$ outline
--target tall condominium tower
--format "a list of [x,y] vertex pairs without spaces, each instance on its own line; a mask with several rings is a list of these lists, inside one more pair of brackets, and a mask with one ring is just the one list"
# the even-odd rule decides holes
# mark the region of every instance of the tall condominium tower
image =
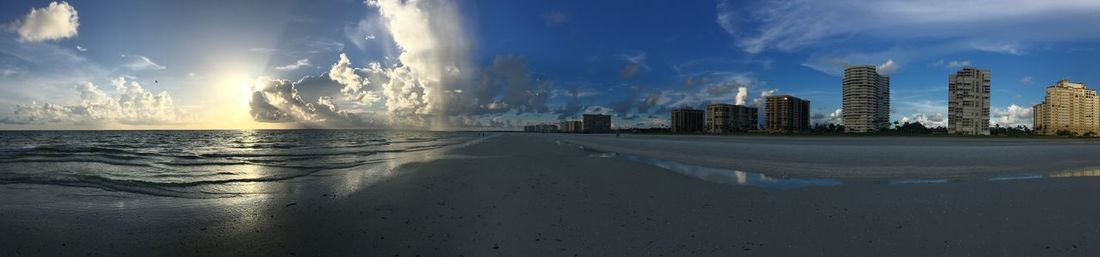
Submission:
[[766,119],[766,130],[773,132],[795,132],[810,129],[810,112],[809,101],[787,95],[781,95],[779,96],[770,96],[766,97],[766,105],[765,109]]
[[758,122],[757,116],[758,114],[757,108],[738,105],[722,104],[709,104],[706,110],[706,120],[705,131],[711,133],[724,133],[736,131],[743,131],[756,130]]
[[1095,137],[1100,131],[1100,114],[1098,105],[1097,90],[1089,89],[1082,83],[1075,83],[1065,80],[1061,80],[1054,85],[1047,87],[1045,101],[1033,107],[1033,116],[1034,129],[1039,133],[1045,135],[1055,135],[1062,131],[1082,135],[1092,132]]
[[889,128],[889,118],[890,112],[889,101],[889,76],[879,74],[875,65],[846,66],[842,83],[843,89],[843,100],[842,104],[843,112],[843,121],[846,132],[864,133],[877,131],[881,129]]
[[688,108],[680,108],[671,110],[670,121],[670,131],[674,133],[686,133],[699,132],[703,131],[705,123],[704,112],[703,110],[699,110]]
[[583,133],[610,133],[612,124],[610,115],[596,114],[583,114],[582,118],[582,127]]
[[989,135],[990,91],[991,72],[987,69],[979,69],[972,67],[965,67],[956,73],[948,76],[948,96],[949,100],[948,109],[948,133],[966,135]]

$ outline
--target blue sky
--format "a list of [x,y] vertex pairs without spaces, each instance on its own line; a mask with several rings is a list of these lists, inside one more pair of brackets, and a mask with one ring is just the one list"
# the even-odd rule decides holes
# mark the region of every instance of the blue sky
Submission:
[[1061,78],[1096,85],[1100,47],[1100,1],[950,1],[942,0],[854,2],[850,1],[610,1],[374,1],[126,1],[95,2],[5,1],[0,12],[0,129],[73,128],[319,128],[366,127],[448,129],[506,128],[573,118],[582,113],[609,113],[618,127],[660,126],[667,123],[668,109],[683,106],[699,107],[712,102],[755,104],[766,94],[789,94],[811,100],[816,123],[839,122],[840,72],[844,64],[875,64],[892,77],[892,120],[919,121],[932,125],[945,125],[947,75],[968,65],[992,70],[992,122],[1006,125],[1031,124],[1030,106],[1043,100],[1043,89]]

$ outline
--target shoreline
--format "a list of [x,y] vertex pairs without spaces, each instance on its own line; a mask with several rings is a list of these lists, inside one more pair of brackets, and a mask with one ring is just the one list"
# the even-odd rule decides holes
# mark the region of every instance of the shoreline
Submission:
[[806,137],[712,137],[698,136],[630,135],[617,137],[613,135],[545,134],[544,138],[561,141],[599,151],[633,155],[699,166],[765,174],[777,177],[885,179],[894,178],[973,178],[1060,173],[1095,170],[1100,169],[1100,158],[1095,158],[1095,153],[1100,153],[1100,141],[1077,141],[1030,139],[1005,139],[937,138],[933,140],[907,137],[860,138]]

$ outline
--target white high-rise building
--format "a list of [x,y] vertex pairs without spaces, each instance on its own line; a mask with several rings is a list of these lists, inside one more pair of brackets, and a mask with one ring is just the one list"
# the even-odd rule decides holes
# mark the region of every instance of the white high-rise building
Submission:
[[889,128],[890,102],[889,76],[879,74],[875,65],[858,65],[846,67],[842,83],[843,89],[843,121],[846,132],[853,132],[858,133],[873,132]]
[[949,100],[948,111],[948,133],[964,135],[989,135],[990,92],[991,74],[988,69],[979,69],[972,67],[965,67],[954,74],[948,76],[948,96]]

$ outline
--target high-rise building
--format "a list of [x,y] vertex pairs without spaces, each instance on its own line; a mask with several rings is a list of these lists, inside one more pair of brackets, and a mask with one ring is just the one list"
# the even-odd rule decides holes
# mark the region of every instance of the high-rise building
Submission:
[[579,133],[583,132],[583,125],[582,121],[561,121],[559,124],[559,131],[563,133]]
[[550,133],[557,132],[558,132],[558,127],[557,125],[549,124],[538,124],[536,125],[527,125],[523,127],[525,132]]
[[878,130],[889,128],[890,102],[890,77],[877,73],[877,67],[873,65],[846,66],[842,83],[843,89],[843,99],[842,103],[843,119],[846,132],[854,132],[858,133],[880,131]]
[[740,131],[745,131],[756,130],[759,128],[758,115],[758,108],[739,105],[733,105],[730,110],[732,123],[730,126],[733,130]]
[[611,133],[611,115],[595,114],[584,114],[582,124],[584,133]]
[[1033,118],[1034,128],[1039,134],[1048,135],[1055,135],[1062,131],[1082,135],[1087,134],[1091,132],[1094,136],[1100,132],[1100,114],[1098,105],[1097,90],[1089,89],[1082,83],[1077,83],[1061,80],[1054,85],[1047,87],[1045,101],[1033,107]]
[[738,105],[722,104],[711,104],[707,106],[706,113],[707,118],[706,123],[706,131],[710,133],[725,133],[735,131],[743,131],[756,130],[758,122],[758,113],[757,108]]
[[787,95],[780,95],[778,96],[770,96],[766,97],[765,115],[766,119],[766,130],[773,132],[794,132],[810,129],[810,101]]
[[964,135],[989,135],[990,90],[991,72],[987,69],[979,69],[972,67],[965,67],[954,74],[948,76],[948,96],[949,100],[948,109],[948,133]]
[[732,122],[731,118],[732,105],[728,104],[709,104],[706,108],[706,131],[709,133],[725,133],[731,131],[730,126]]
[[688,108],[681,108],[679,109],[672,109],[670,117],[670,131],[674,133],[691,133],[704,131],[703,130],[705,124],[704,111]]

